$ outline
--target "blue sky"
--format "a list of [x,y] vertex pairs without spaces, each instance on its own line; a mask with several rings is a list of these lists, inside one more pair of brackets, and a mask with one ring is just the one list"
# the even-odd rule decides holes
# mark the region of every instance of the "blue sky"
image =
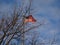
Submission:
[[[47,37],[53,37],[54,33],[56,35],[56,38],[60,40],[60,38],[59,38],[60,36],[59,35],[60,35],[60,0],[33,0],[33,3],[32,3],[33,4],[32,7],[34,10],[32,11],[33,12],[32,14],[33,14],[33,15],[37,19],[38,22],[42,21],[43,22],[44,21],[45,24],[37,29],[35,29],[41,33],[40,35],[41,35],[45,40]],[[12,9],[14,4],[17,2],[18,2],[19,5],[21,0],[0,0],[0,12],[11,12]],[[25,5],[27,5],[28,4],[28,0],[25,0]],[[59,45],[60,43],[56,44]],[[2,15],[1,13],[0,15]],[[1,16],[0,16],[1,17]],[[59,41],[60,42],[60,41]]]

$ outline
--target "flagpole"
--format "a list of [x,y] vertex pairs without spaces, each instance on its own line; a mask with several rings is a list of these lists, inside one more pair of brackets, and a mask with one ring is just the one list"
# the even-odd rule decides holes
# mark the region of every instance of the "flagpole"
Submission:
[[24,37],[25,39],[24,33],[23,33],[25,28],[23,27],[25,27],[24,22],[24,17],[25,19],[24,15],[22,20],[23,24],[22,26],[23,26],[22,34],[23,32],[21,39],[22,37],[22,40],[21,45],[24,45]]
[[[24,16],[26,15],[23,15],[23,20],[22,18],[23,26],[22,34],[23,32],[22,36],[22,41],[21,45],[24,45],[24,40],[25,36],[24,33],[23,33],[25,29],[25,24],[24,20],[25,22],[25,17]],[[28,16],[30,13],[31,4],[32,0],[29,0],[30,2],[28,9],[29,11],[28,12]],[[24,3],[23,4],[24,6]],[[23,6],[22,7],[23,9]]]

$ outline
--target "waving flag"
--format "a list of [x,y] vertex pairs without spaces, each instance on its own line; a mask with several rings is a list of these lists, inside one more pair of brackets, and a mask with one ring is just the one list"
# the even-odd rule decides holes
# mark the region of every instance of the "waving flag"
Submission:
[[32,22],[32,23],[36,22],[36,19],[33,19],[35,18],[31,15],[27,16],[25,19],[25,23],[28,22]]

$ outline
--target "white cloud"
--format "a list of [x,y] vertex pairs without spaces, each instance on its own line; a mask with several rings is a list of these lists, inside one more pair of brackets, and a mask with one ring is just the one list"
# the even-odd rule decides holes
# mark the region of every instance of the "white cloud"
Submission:
[[32,8],[33,6],[33,9],[35,9],[33,12],[34,15],[37,15],[42,13],[47,19],[46,15],[47,16],[51,19],[58,20],[60,19],[60,9],[57,8],[59,7],[54,7],[51,5],[55,3],[55,0],[34,0],[33,4]]
[[52,35],[56,35],[58,32],[59,31],[55,29],[51,29],[48,33],[50,33]]
[[7,12],[11,9],[12,9],[13,6],[10,4],[1,4],[0,7],[0,12]]
[[14,5],[12,4],[13,5],[9,4],[0,4],[0,17],[2,17],[2,16],[6,18],[7,16],[10,17],[12,16],[10,15],[13,11],[14,7],[13,9]]

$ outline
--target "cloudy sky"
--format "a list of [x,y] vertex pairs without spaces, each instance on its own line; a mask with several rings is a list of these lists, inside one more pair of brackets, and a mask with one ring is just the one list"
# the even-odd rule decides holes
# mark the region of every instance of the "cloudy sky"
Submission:
[[[32,9],[35,9],[32,11],[33,13],[32,13],[34,17],[35,17],[38,22],[41,22],[42,21],[43,22],[44,21],[44,25],[40,26],[38,29],[35,29],[40,32],[41,37],[43,37],[44,39],[46,39],[50,37],[51,38],[52,37],[53,38],[54,34],[57,40],[57,41],[58,42],[57,45],[59,45],[60,43],[59,43],[60,42],[60,0],[33,0],[33,2],[32,2]],[[1,16],[3,14],[3,11],[5,14],[6,12],[11,12],[12,9],[13,9],[14,4],[18,3],[18,5],[21,5],[21,0],[0,0],[0,19],[2,16]],[[25,3],[25,7],[28,4],[28,0],[24,0]],[[2,12],[2,13],[1,13]]]

